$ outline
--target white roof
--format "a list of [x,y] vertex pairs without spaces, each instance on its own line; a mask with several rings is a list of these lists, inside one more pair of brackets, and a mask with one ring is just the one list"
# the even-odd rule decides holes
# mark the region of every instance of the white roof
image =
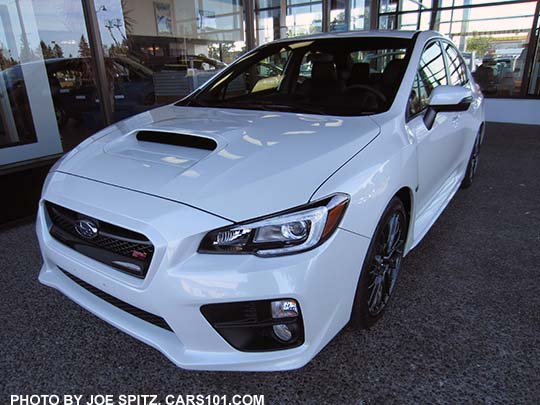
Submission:
[[[317,39],[340,38],[352,38],[375,37],[401,38],[410,39],[417,33],[422,31],[391,30],[390,30],[369,30],[365,31],[351,31],[329,32],[320,33],[303,36],[291,37],[279,39],[273,42],[278,42],[295,41],[307,39]],[[441,37],[441,34],[435,31],[423,31],[429,37]]]

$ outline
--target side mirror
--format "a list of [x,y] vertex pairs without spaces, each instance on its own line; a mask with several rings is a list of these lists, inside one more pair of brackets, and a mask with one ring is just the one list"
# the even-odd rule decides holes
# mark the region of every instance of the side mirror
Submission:
[[472,101],[472,90],[459,86],[454,86],[442,85],[436,87],[431,94],[428,108],[424,116],[424,123],[428,129],[428,130],[432,128],[438,112],[452,112],[467,111]]

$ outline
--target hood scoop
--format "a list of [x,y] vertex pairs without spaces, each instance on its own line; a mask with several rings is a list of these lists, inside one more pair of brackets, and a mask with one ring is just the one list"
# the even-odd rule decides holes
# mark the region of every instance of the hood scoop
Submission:
[[138,131],[136,137],[138,141],[148,142],[192,148],[212,151],[217,148],[217,143],[214,139],[171,132],[148,130],[141,130],[143,131]]
[[151,130],[137,130],[113,140],[104,146],[105,153],[128,159],[132,159],[150,165],[156,164],[172,166],[185,170],[192,166],[214,152],[218,147],[218,143],[215,139],[208,137],[179,133],[171,131]]

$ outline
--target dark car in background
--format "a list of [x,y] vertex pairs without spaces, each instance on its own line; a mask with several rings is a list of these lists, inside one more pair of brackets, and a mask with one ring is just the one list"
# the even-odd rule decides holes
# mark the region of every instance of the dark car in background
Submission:
[[[161,71],[156,71],[126,56],[105,57],[106,70],[109,83],[113,84],[114,121],[120,120],[162,104],[180,99],[205,82],[222,69],[224,64],[209,58],[197,57],[190,58],[193,63],[183,64],[173,64],[157,66]],[[32,74],[32,69],[41,69],[44,61],[58,124],[61,129],[71,120],[83,122],[88,129],[98,129],[101,116],[99,100],[93,65],[91,58],[76,57],[78,58],[55,58],[24,63],[24,74],[20,64],[9,68],[2,72],[10,98],[15,98],[17,92],[23,91],[24,75]]]

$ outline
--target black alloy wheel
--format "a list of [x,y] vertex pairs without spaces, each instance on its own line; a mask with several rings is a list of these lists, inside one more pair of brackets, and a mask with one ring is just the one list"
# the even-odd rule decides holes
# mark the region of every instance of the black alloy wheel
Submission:
[[407,232],[407,216],[402,201],[394,196],[386,209],[377,227],[374,237],[371,242],[361,274],[356,293],[351,321],[351,325],[355,327],[368,328],[374,325],[382,316],[394,291],[401,268]]

